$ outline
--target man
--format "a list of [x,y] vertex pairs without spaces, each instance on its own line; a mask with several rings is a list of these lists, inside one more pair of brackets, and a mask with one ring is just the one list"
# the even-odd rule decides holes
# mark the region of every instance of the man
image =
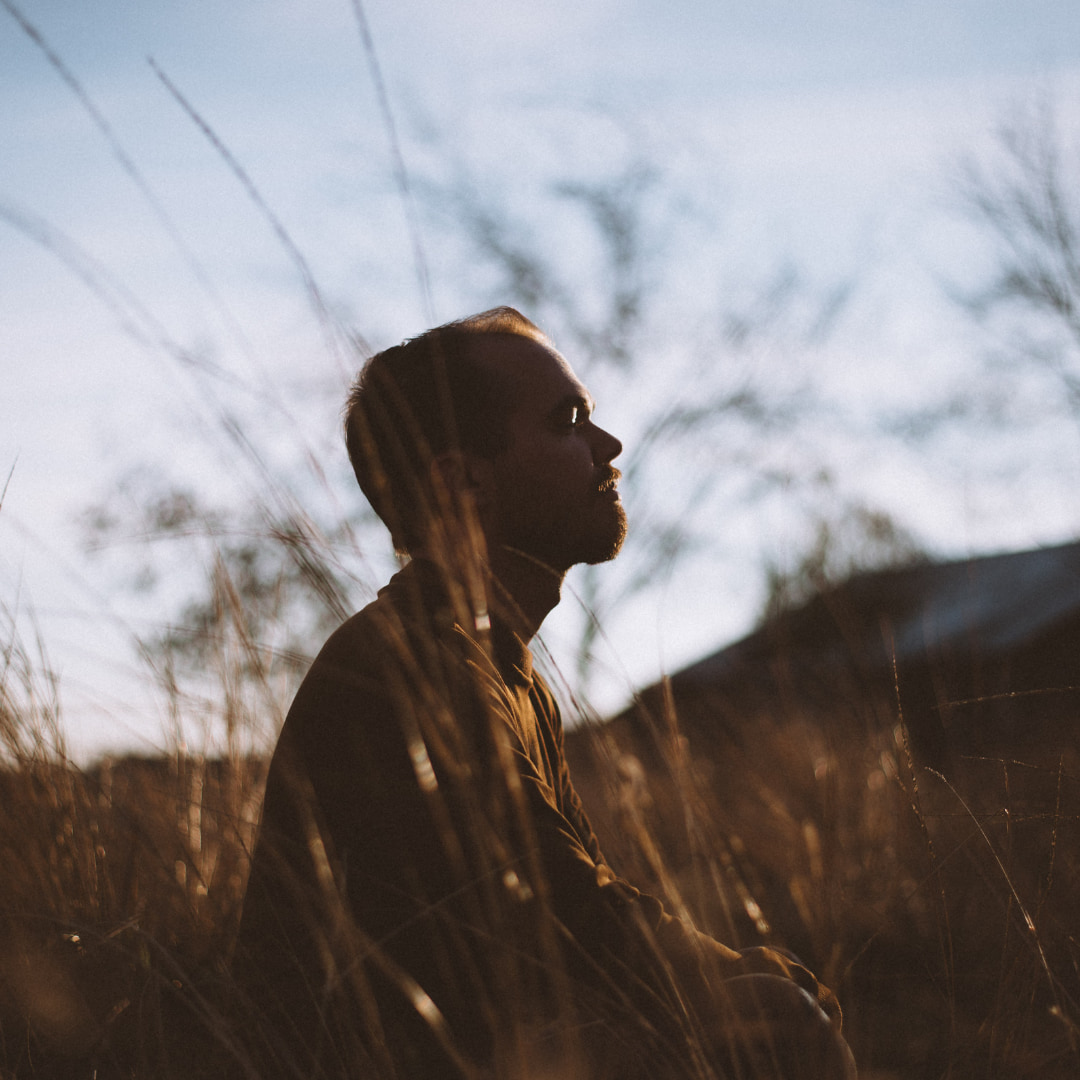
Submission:
[[564,576],[573,565],[611,560],[622,546],[627,522],[617,489],[620,442],[594,423],[591,395],[538,328],[511,308],[501,308],[432,330],[370,359],[349,395],[346,443],[360,485],[409,561],[372,603],[331,636],[297,694],[272,761],[235,961],[236,978],[247,994],[253,1050],[262,1068],[302,1077],[417,1077],[852,1076],[834,999],[799,964],[771,950],[732,951],[692,929],[616,876],[605,862],[568,775],[559,708],[532,664],[528,643],[559,598]]

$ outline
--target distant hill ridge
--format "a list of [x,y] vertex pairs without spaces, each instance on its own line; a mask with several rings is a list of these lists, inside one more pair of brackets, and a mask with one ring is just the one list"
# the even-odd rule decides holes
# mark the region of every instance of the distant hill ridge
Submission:
[[642,691],[638,703],[615,719],[618,726],[641,726],[669,693],[682,728],[703,733],[718,724],[729,730],[749,713],[783,713],[795,708],[832,713],[839,724],[856,700],[875,699],[907,723],[915,749],[926,762],[942,764],[952,752],[977,752],[1061,739],[1074,752],[1079,725],[1067,720],[1080,714],[1080,541],[1062,545],[860,574],[825,591],[798,608],[782,612],[753,633],[672,675],[668,681]]

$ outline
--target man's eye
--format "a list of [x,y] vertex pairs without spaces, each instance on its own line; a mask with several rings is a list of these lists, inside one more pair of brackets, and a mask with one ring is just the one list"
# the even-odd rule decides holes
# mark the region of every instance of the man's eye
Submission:
[[590,414],[586,407],[579,405],[570,405],[560,409],[553,415],[552,420],[558,427],[572,430],[582,426],[588,421]]

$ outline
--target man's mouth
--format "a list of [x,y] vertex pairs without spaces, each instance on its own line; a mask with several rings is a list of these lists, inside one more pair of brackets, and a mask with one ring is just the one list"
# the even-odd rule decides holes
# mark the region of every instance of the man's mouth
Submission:
[[621,473],[617,470],[612,469],[600,482],[597,489],[598,494],[611,496],[617,498],[619,494],[617,487],[618,482],[621,477]]

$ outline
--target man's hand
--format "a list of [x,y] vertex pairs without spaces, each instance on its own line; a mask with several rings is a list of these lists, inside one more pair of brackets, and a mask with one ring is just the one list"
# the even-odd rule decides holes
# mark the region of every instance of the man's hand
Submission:
[[[793,972],[791,977],[768,974],[747,974],[724,980],[715,989],[719,1023],[708,1033],[711,1055],[726,1075],[753,1077],[757,1080],[856,1080],[857,1072],[851,1052],[834,1022],[823,1011],[814,997],[798,985]],[[750,957],[750,963],[768,963],[770,958],[762,955]],[[750,950],[756,954],[766,953],[772,950]]]
[[744,968],[743,975],[778,975],[788,978],[815,1000],[838,1030],[842,1027],[842,1012],[835,994],[823,984],[792,954],[784,950],[766,947],[757,947],[737,951],[741,962],[739,966]]

